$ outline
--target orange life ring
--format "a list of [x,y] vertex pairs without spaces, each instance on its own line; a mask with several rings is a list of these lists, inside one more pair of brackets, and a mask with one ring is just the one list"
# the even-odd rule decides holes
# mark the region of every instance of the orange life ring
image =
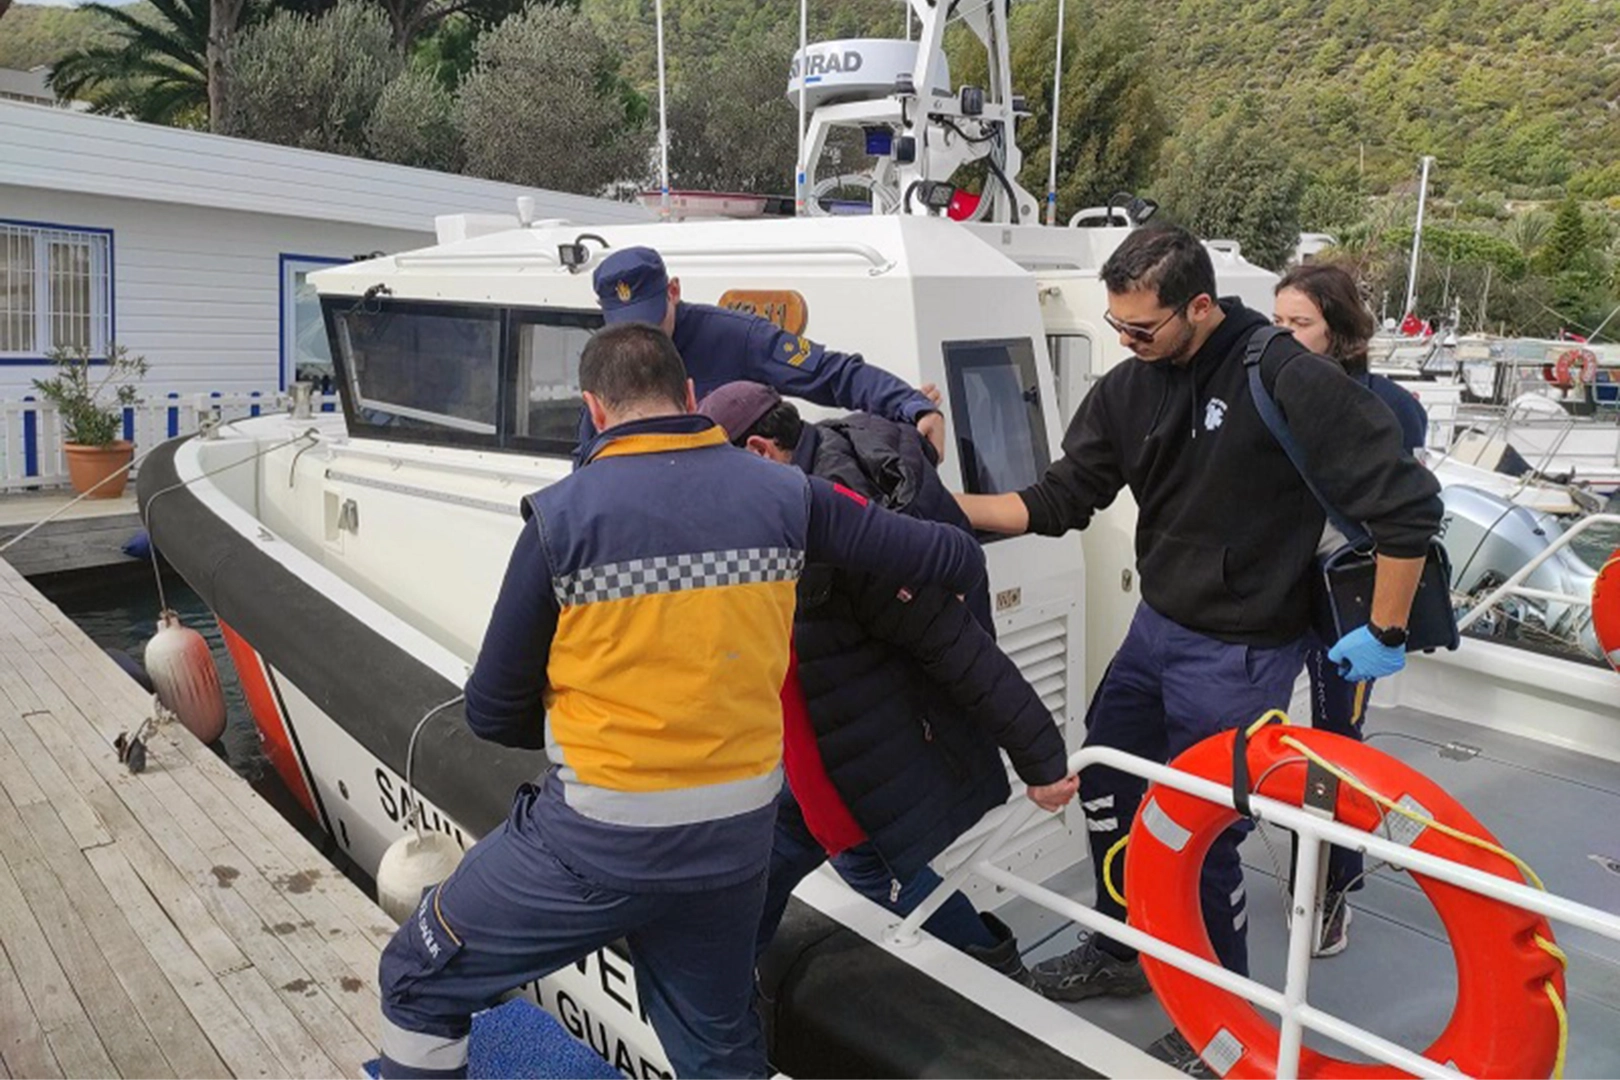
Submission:
[[[1562,962],[1545,918],[1414,873],[1442,921],[1454,951],[1458,980],[1456,1007],[1444,1032],[1422,1054],[1473,1077],[1548,1077],[1562,1061],[1565,992]],[[1218,964],[1201,915],[1199,881],[1210,844],[1239,817],[1236,811],[1154,784],[1143,800],[1130,834],[1125,874],[1128,924]],[[1392,801],[1418,804],[1427,818],[1489,842],[1491,836],[1450,794],[1415,770],[1371,746],[1323,731],[1270,725],[1255,733],[1246,751],[1249,776],[1258,778],[1254,792],[1295,806],[1302,803],[1307,771],[1302,745]],[[1183,1036],[1226,1078],[1275,1076],[1279,1034],[1270,1018],[1239,997],[1144,954],[1142,963],[1157,996]],[[1518,882],[1524,877],[1507,857],[1461,842],[1430,826],[1417,833],[1411,847]],[[1232,783],[1235,731],[1198,742],[1171,763],[1177,768],[1225,785]],[[1301,1053],[1300,1078],[1406,1076],[1389,1066],[1359,1064],[1331,1057],[1306,1047]],[[1369,831],[1380,829],[1383,812],[1373,800],[1341,782],[1335,808],[1336,820]],[[1395,836],[1410,821],[1396,816]]]
[[1593,627],[1600,646],[1613,667],[1620,672],[1620,549],[1617,549],[1604,564],[1593,583],[1591,604]]
[[1561,353],[1555,361],[1553,382],[1563,388],[1590,384],[1595,381],[1597,370],[1597,357],[1592,351],[1584,349],[1568,349]]

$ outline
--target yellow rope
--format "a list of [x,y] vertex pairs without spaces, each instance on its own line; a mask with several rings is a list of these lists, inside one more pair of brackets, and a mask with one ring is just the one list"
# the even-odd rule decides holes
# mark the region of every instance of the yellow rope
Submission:
[[[1444,835],[1505,858],[1517,867],[1534,887],[1545,893],[1545,886],[1539,877],[1525,861],[1498,845],[1466,833],[1402,806],[1368,787],[1352,775],[1331,763],[1291,736],[1285,735],[1279,741],[1301,754],[1377,804],[1426,828],[1432,828]],[[1562,1080],[1567,1051],[1568,1024],[1566,1007],[1553,981],[1549,979],[1542,985],[1558,1019],[1559,1039],[1553,1074],[1554,1080]],[[1567,967],[1567,957],[1556,944],[1536,934],[1535,943],[1563,967]]]
[[1102,874],[1103,883],[1109,894],[1121,907],[1126,907],[1126,900],[1124,894],[1116,888],[1113,882],[1111,872],[1111,866],[1115,857],[1126,845],[1130,838],[1128,832],[1122,836],[1110,847],[1105,856]]

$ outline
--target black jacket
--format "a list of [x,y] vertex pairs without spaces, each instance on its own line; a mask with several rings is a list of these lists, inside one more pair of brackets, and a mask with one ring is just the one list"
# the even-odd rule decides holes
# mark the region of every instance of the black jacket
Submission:
[[[829,779],[897,880],[906,880],[1011,793],[997,746],[1006,750],[1019,776],[1029,784],[1051,784],[1065,775],[1066,748],[1049,710],[993,640],[987,588],[982,584],[961,603],[950,592],[932,587],[902,589],[898,584],[812,566],[801,580],[795,639],[800,683]],[[915,429],[863,413],[805,428],[794,459],[801,468],[914,516],[970,526],[938,478]]]
[[[1268,320],[1234,300],[1222,300],[1226,319],[1187,365],[1127,360],[1106,373],[1081,403],[1063,440],[1063,455],[1036,484],[1022,492],[1033,532],[1052,535],[1084,526],[1128,484],[1139,506],[1135,549],[1145,602],[1188,629],[1228,642],[1275,646],[1297,637],[1309,628],[1308,576],[1325,516],[1262,420],[1250,397],[1243,360],[1247,339]],[[1440,524],[1441,508],[1437,479],[1403,448],[1400,426],[1386,405],[1333,362],[1309,353],[1287,335],[1269,349],[1261,375],[1301,445],[1318,485],[1346,518],[1365,523],[1382,554],[1420,557]]]

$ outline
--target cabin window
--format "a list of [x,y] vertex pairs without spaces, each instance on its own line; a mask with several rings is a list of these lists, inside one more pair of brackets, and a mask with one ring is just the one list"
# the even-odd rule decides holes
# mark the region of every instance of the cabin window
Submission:
[[598,312],[532,312],[518,311],[513,313],[513,335],[515,340],[514,405],[510,446],[542,452],[569,453],[576,446],[580,430],[582,402],[579,386],[579,360],[584,347],[603,320]]
[[92,357],[104,358],[113,334],[111,279],[112,232],[108,231],[0,220],[0,357],[42,359],[56,349],[87,349]]
[[307,381],[329,393],[332,387],[333,364],[319,296],[308,276],[318,270],[349,261],[344,259],[282,254],[280,258],[281,342],[281,386],[283,390],[294,381]]
[[1016,491],[1035,482],[1050,462],[1033,342],[1025,339],[945,342],[944,357],[965,490],[970,493],[989,494]]
[[497,431],[503,337],[501,311],[460,306],[333,297],[325,306],[346,389],[345,405],[351,430],[392,438],[493,445]]
[[1088,334],[1050,334],[1046,340],[1054,378],[1054,385],[1057,398],[1056,407],[1059,418],[1066,423],[1097,377],[1092,374],[1092,341]]

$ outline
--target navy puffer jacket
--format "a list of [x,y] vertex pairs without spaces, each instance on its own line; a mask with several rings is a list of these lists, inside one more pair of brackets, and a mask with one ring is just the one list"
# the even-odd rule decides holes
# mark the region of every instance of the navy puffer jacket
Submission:
[[[963,603],[941,588],[917,588],[812,566],[801,580],[795,634],[799,678],[824,763],[832,783],[897,880],[906,880],[992,809],[1008,800],[1011,791],[997,747],[1006,750],[1020,778],[1030,784],[1051,784],[1065,776],[1065,745],[1049,711],[994,640],[987,589],[982,583]],[[806,427],[794,459],[800,467],[913,516],[970,527],[936,473],[917,430],[866,413]]]

